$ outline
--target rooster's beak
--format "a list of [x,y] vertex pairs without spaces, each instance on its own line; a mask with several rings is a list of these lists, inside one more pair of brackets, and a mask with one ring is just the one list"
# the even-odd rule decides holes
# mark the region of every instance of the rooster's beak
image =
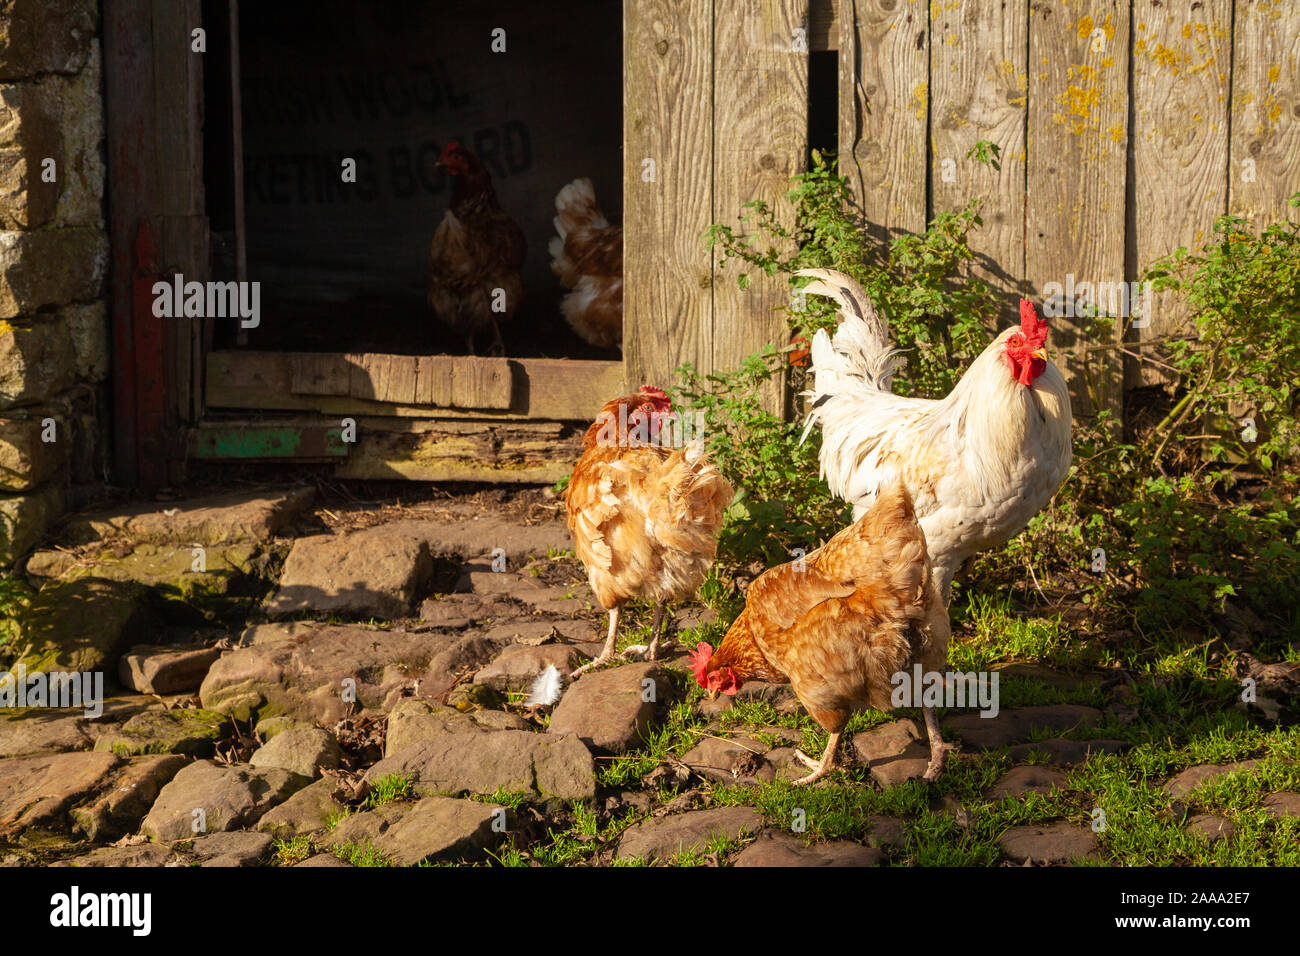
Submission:
[[1041,347],[1032,353],[1034,357],[1043,360],[1044,362],[1048,361],[1048,354],[1045,347]]
[[719,692],[716,688],[714,689],[710,689],[708,693],[708,698],[711,702],[717,699]]

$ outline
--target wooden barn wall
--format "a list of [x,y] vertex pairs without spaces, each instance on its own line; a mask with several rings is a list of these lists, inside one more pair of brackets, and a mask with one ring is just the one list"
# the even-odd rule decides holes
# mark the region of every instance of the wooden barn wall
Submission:
[[[1209,239],[1214,219],[1229,212],[1254,218],[1257,226],[1288,215],[1286,199],[1300,188],[1300,4],[1271,0],[1204,0],[1196,4],[1157,0],[981,0],[835,0],[828,34],[840,57],[840,152],[871,231],[880,236],[919,231],[938,211],[961,208],[971,196],[984,196],[984,226],[971,237],[979,273],[1000,291],[1009,320],[1019,294],[1042,298],[1045,283],[1133,281],[1153,259]],[[1111,335],[1093,334],[1084,320],[1065,316],[1054,319],[1052,345],[1070,380],[1076,413],[1121,408],[1123,389],[1161,381],[1160,369],[1133,358],[1161,340],[1187,332],[1186,311],[1171,296],[1157,297],[1144,329],[1117,320]],[[966,158],[977,140],[990,140],[1002,148],[1000,172]]]
[[[743,203],[762,198],[787,215],[788,178],[804,168],[807,146],[809,0],[624,0],[624,48],[625,372],[629,383],[672,383],[674,368],[687,361],[704,370],[735,368],[743,357],[780,336],[788,293],[785,282],[755,275],[753,285],[743,293],[736,287],[736,266],[721,270],[700,239],[712,222],[735,224]],[[766,397],[769,407],[779,407],[779,394],[775,385]]]

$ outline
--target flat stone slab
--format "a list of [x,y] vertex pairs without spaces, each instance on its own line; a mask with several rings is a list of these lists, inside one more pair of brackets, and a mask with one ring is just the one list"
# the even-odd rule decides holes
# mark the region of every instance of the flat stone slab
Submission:
[[1060,704],[1001,710],[996,717],[987,718],[976,714],[965,714],[947,719],[941,724],[945,739],[950,740],[950,734],[959,736],[963,745],[982,750],[994,749],[1024,742],[1037,730],[1065,731],[1094,725],[1101,720],[1102,713],[1095,708],[1077,705]]
[[1034,765],[1013,768],[998,779],[985,795],[992,800],[998,800],[1010,797],[1018,797],[1029,793],[1048,794],[1055,788],[1063,788],[1066,784],[1066,776],[1060,771],[1045,767]]
[[0,712],[0,758],[48,753],[57,753],[90,749],[93,741],[87,730],[89,724],[84,715],[84,710],[72,709],[27,708],[10,710],[4,707]]
[[94,749],[98,752],[111,752],[123,757],[147,754],[183,754],[193,756],[210,756],[231,722],[225,715],[201,709],[176,708],[169,710],[151,710],[133,716],[117,729],[99,736],[96,740]]
[[297,538],[286,560],[278,589],[265,605],[269,618],[280,618],[307,613],[348,615],[357,617],[396,618],[411,616],[413,604],[421,598],[432,576],[433,562],[426,542],[397,528],[398,522],[346,533]]
[[887,849],[900,849],[906,847],[906,832],[904,822],[894,817],[879,815],[873,815],[868,817],[866,821],[870,828],[867,835],[868,842],[872,847]]
[[299,835],[309,835],[318,833],[327,827],[332,817],[341,816],[347,809],[334,800],[332,794],[339,784],[331,777],[324,777],[295,793],[284,802],[267,812],[256,825],[258,830],[269,834],[276,839],[287,840]]
[[[260,578],[270,558],[255,544],[246,542],[207,546],[196,556],[192,542],[165,544],[139,543],[95,556],[88,555],[58,573],[58,579],[65,582],[91,578],[137,583],[150,589],[158,600],[165,616],[180,620],[207,620],[215,622],[242,622],[254,605],[253,594],[260,589]],[[42,554],[37,553],[28,562],[29,573],[52,572],[58,568],[43,566]]]
[[[286,715],[310,724],[332,725],[358,708],[384,711],[393,705],[400,690],[418,685],[420,695],[438,695],[456,681],[455,668],[486,655],[486,648],[476,650],[475,637],[431,632],[414,633],[344,626],[293,629],[292,636],[262,641],[230,651],[212,666],[198,693],[204,707],[245,721],[255,714]],[[356,705],[343,699],[344,687],[355,688]]]
[[288,730],[278,734],[252,754],[249,763],[254,768],[277,768],[313,779],[319,776],[322,768],[335,769],[341,764],[342,752],[334,736],[323,729],[312,727],[303,727]]
[[451,733],[487,732],[495,730],[510,730],[531,731],[532,727],[524,718],[503,711],[487,709],[465,713],[416,698],[406,698],[398,702],[389,715],[385,739],[385,756],[389,756],[429,739]]
[[908,781],[922,778],[929,766],[930,754],[927,738],[913,719],[900,719],[855,735],[852,744],[861,759],[867,761],[873,779],[883,788],[893,787]]
[[117,756],[104,753],[80,752],[76,753],[16,757],[0,760],[0,833],[35,826],[47,826],[58,822],[70,807],[86,798],[104,785],[121,762]]
[[222,656],[223,651],[216,647],[180,647],[153,645],[139,645],[128,650],[119,661],[118,678],[123,686],[141,693],[164,695],[194,691],[198,689],[212,664]]
[[644,742],[652,726],[657,706],[671,690],[666,674],[656,662],[644,662],[625,665],[585,675],[568,687],[552,715],[548,732],[555,734],[575,733],[589,747],[612,754],[621,754]]
[[508,646],[490,663],[475,674],[474,683],[500,691],[528,689],[536,678],[549,666],[555,666],[565,676],[577,667],[582,658],[578,650],[570,645],[553,643],[534,646],[516,644]]
[[738,854],[734,861],[735,867],[842,867],[875,866],[885,862],[885,855],[878,849],[844,841],[810,844],[792,835],[778,831],[764,830],[753,843]]
[[50,864],[56,867],[147,867],[180,866],[186,862],[184,857],[172,850],[170,846],[162,843],[143,843],[137,845],[120,847],[108,846],[95,849],[86,854],[67,860]]
[[136,831],[164,786],[172,779],[187,762],[187,757],[169,754],[137,758],[126,763],[112,778],[98,798],[70,811],[74,831],[83,833],[93,842],[109,842]]
[[1300,793],[1290,792],[1278,792],[1266,796],[1261,803],[1261,808],[1271,815],[1278,817],[1300,817]]
[[391,803],[374,810],[352,815],[340,822],[329,835],[329,846],[336,847],[351,844],[358,847],[370,846],[398,865],[411,866],[429,860],[476,858],[482,856],[483,849],[500,841],[505,836],[501,830],[493,831],[493,821],[506,822],[506,809],[491,803],[435,796],[430,796],[413,803]]
[[1062,766],[1071,766],[1085,763],[1092,754],[1115,754],[1126,750],[1130,745],[1125,741],[1105,739],[1079,741],[1062,738],[1052,738],[1014,746],[1008,749],[1008,756],[1015,761],[1027,760],[1031,754],[1045,755],[1051,764]]
[[148,589],[139,583],[91,578],[48,585],[37,593],[23,622],[15,647],[30,647],[20,660],[29,674],[54,671],[115,673],[119,657],[130,646],[143,642],[155,629],[157,621],[149,602]]
[[517,610],[509,601],[493,596],[483,596],[466,593],[453,593],[424,599],[419,608],[418,617],[423,622],[445,629],[462,629],[483,621],[508,617]]
[[231,494],[166,503],[150,503],[120,510],[100,512],[75,518],[66,525],[67,531],[79,540],[100,539],[123,535],[142,541],[199,543],[206,545],[245,540],[264,542],[275,536],[310,507],[315,495],[313,488],[295,488],[280,491]]
[[169,843],[209,833],[223,832],[255,826],[264,814],[307,784],[307,779],[278,769],[261,771],[242,766],[221,766],[206,760],[199,760],[185,767],[162,789],[155,803],[142,823],[141,832],[152,839]]
[[270,854],[274,838],[267,834],[251,831],[236,831],[209,834],[194,839],[189,849],[203,867],[240,867],[257,865],[265,861]]
[[505,553],[507,571],[521,570],[531,557],[545,557],[550,553],[573,548],[565,523],[558,518],[532,524],[509,520],[493,514],[466,511],[464,517],[447,520],[411,519],[393,522],[386,525],[398,533],[409,534],[425,542],[432,554],[464,559],[490,557],[495,549],[501,548]]
[[1210,814],[1200,814],[1189,819],[1186,827],[1188,831],[1202,836],[1211,843],[1216,843],[1225,839],[1231,839],[1235,833],[1235,824],[1229,819],[1221,816]]
[[773,780],[776,776],[775,768],[764,756],[769,749],[758,740],[744,736],[726,739],[709,736],[703,738],[681,758],[682,762],[705,779],[728,784],[752,785]]
[[1173,798],[1182,798],[1198,787],[1233,773],[1252,769],[1258,764],[1258,760],[1250,759],[1226,764],[1209,764],[1190,767],[1180,772],[1165,783],[1162,788]]
[[1088,827],[1081,827],[1064,822],[1050,824],[1013,827],[997,839],[1004,856],[1017,863],[1061,864],[1094,854],[1099,846],[1096,834]]
[[764,821],[761,815],[749,807],[721,807],[683,813],[640,822],[628,828],[621,836],[616,853],[617,859],[641,858],[649,862],[668,859],[684,852],[705,849],[709,842],[717,838],[737,839],[743,835],[764,829]]
[[352,868],[350,864],[340,859],[335,855],[331,853],[318,853],[294,865],[297,867],[306,867],[317,868],[321,867],[330,868]]
[[416,794],[453,795],[465,792],[489,795],[500,789],[568,799],[588,799],[595,796],[595,766],[591,754],[575,735],[558,736],[522,731],[506,730],[498,731],[442,734],[424,741],[381,760],[367,771],[363,780],[369,784],[391,773],[411,778]]

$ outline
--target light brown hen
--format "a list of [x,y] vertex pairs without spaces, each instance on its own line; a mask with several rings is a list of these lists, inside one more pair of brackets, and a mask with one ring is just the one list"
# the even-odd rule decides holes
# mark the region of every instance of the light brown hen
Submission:
[[603,650],[595,660],[574,672],[574,676],[613,657],[622,605],[632,597],[652,602],[655,608],[652,637],[645,656],[653,660],[657,656],[666,602],[693,596],[716,556],[718,534],[734,491],[724,476],[705,456],[701,442],[673,448],[666,425],[673,420],[670,401],[662,390],[644,385],[638,393],[608,401],[584,437],[584,452],[573,472],[565,495],[568,527],[598,603],[609,612],[609,630]]

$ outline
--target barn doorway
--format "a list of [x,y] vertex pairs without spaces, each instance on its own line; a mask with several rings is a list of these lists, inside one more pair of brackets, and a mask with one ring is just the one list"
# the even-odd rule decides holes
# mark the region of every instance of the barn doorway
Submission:
[[[527,243],[523,303],[503,332],[507,357],[619,360],[619,349],[590,346],[573,332],[558,310],[565,291],[551,270],[547,245],[553,234],[554,196],[566,182],[587,175],[609,220],[621,223],[622,78],[620,5],[594,0],[572,4],[558,30],[553,10],[523,1],[494,4],[409,0],[363,5],[340,0],[296,0],[272,4],[239,2],[237,40],[240,116],[234,120],[241,143],[247,276],[262,283],[262,322],[241,337],[232,323],[213,330],[213,347],[272,351],[454,355],[466,352],[465,341],[439,323],[426,304],[429,244],[450,200],[451,180],[435,162],[443,145],[454,138],[474,152],[488,169],[502,207],[521,226]],[[237,244],[230,127],[208,123],[207,182],[216,271],[235,275]],[[205,84],[209,117],[230,118],[229,72],[209,69]],[[226,0],[209,0],[204,13],[219,38],[228,16]],[[355,182],[344,182],[344,161],[355,162]]]

